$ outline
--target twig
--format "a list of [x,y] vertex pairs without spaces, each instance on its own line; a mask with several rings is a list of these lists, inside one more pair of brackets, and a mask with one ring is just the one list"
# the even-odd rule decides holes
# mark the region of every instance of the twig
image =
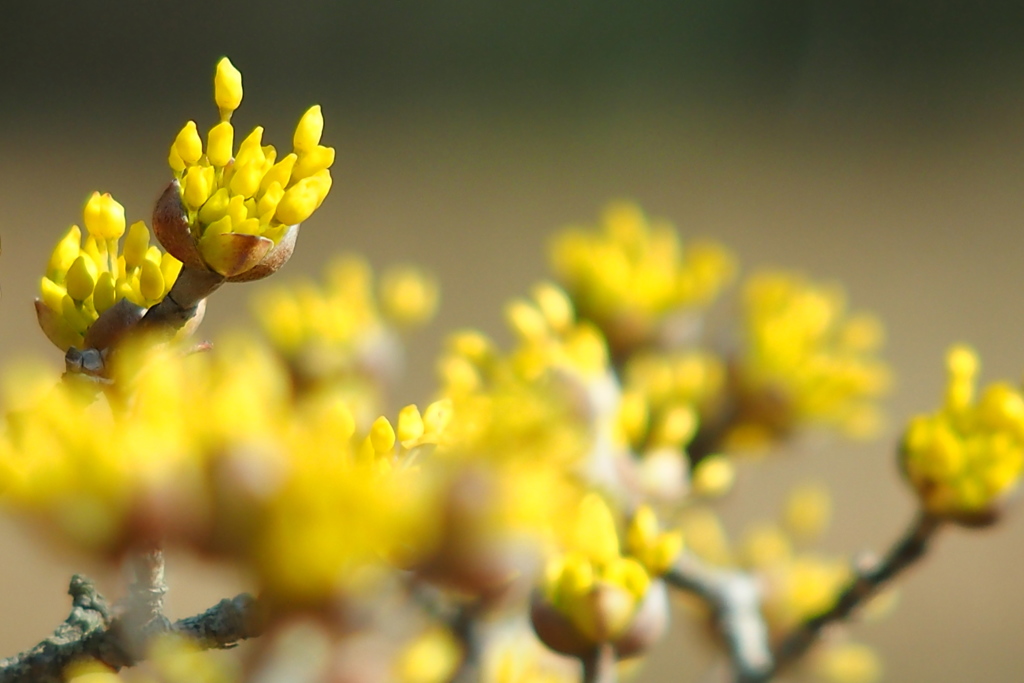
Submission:
[[453,683],[469,683],[480,679],[480,662],[484,644],[480,620],[483,609],[482,602],[478,600],[460,606],[450,620],[452,632],[462,646],[463,652],[463,657],[458,669],[452,679]]
[[[71,581],[69,592],[73,599],[73,606],[69,616],[50,637],[27,651],[0,661],[0,683],[63,683],[63,672],[70,662],[82,659],[96,659],[116,669],[134,665],[142,658],[133,655],[135,649],[126,642],[126,622],[112,616],[112,610],[89,579],[76,574]],[[240,641],[261,635],[263,625],[262,613],[254,597],[243,594],[231,599],[225,599],[204,613],[172,623],[165,631],[191,637],[203,648],[220,649],[232,647]]]
[[707,565],[691,554],[684,553],[664,578],[670,585],[698,596],[710,604],[715,614],[719,629],[727,643],[731,661],[741,680],[758,680],[773,669],[767,629],[760,610],[761,592],[759,584],[753,576],[737,570],[713,568]]
[[942,524],[941,520],[923,511],[918,513],[907,532],[891,549],[883,560],[870,568],[859,569],[833,605],[829,610],[802,623],[775,648],[775,665],[760,678],[739,679],[756,683],[769,680],[777,671],[798,659],[810,648],[828,625],[848,618],[855,609],[864,603],[904,570],[911,566],[926,553],[930,540]]
[[615,654],[614,649],[610,643],[604,643],[596,648],[587,656],[581,658],[583,673],[582,683],[616,683],[617,677]]
[[72,609],[66,620],[46,639],[31,649],[12,657],[0,660],[0,683],[63,683],[63,669],[73,660],[87,656],[102,645],[103,635],[110,625],[111,617],[109,605],[97,591],[93,583],[83,576],[75,575],[70,581],[69,593],[72,597]]

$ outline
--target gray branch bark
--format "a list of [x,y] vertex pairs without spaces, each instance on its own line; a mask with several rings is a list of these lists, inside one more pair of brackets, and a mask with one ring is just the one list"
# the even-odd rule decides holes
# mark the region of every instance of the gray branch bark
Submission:
[[665,578],[668,583],[704,599],[714,609],[719,629],[726,641],[736,683],[767,683],[783,669],[797,661],[810,649],[829,625],[846,620],[861,606],[899,575],[925,555],[932,537],[942,525],[942,520],[921,511],[903,537],[898,540],[883,559],[872,566],[857,568],[853,577],[844,588],[830,609],[803,622],[772,649],[761,609],[761,594],[755,577],[740,571],[710,567],[691,555],[684,554]]
[[[132,654],[136,648],[131,641],[135,636],[121,619],[114,615],[106,600],[99,594],[94,584],[84,576],[74,575],[68,592],[72,597],[72,612],[52,635],[31,649],[0,661],[0,683],[63,683],[63,672],[71,662],[81,659],[97,659],[117,670],[139,663],[140,657]],[[192,638],[202,647],[209,649],[229,648],[241,641],[261,634],[263,626],[262,614],[254,597],[242,594],[232,599],[226,599],[201,614],[169,624],[163,632],[177,633]]]
[[855,574],[829,610],[802,623],[776,647],[773,668],[760,677],[737,679],[745,683],[762,683],[769,680],[781,669],[799,659],[817,640],[828,625],[848,619],[856,609],[865,603],[900,574],[919,560],[926,554],[931,540],[942,525],[942,520],[922,511],[917,515],[904,536],[897,541],[882,560],[871,567],[855,569]]
[[692,554],[684,553],[664,578],[670,585],[696,595],[706,601],[714,611],[719,630],[727,643],[730,659],[741,680],[768,680],[756,677],[767,675],[773,670],[773,660],[768,637],[768,631],[761,612],[761,590],[756,578],[742,571],[708,566]]

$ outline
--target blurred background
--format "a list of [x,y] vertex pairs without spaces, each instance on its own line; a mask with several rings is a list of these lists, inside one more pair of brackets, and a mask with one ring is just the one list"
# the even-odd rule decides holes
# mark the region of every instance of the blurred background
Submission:
[[[651,214],[672,219],[685,236],[713,236],[734,248],[744,266],[780,265],[844,282],[854,305],[876,311],[888,322],[888,351],[897,378],[884,437],[866,444],[816,443],[744,469],[737,493],[721,506],[734,533],[746,519],[776,514],[788,486],[814,477],[834,485],[836,522],[824,548],[844,553],[883,548],[897,536],[914,509],[894,467],[893,444],[907,416],[936,406],[944,382],[943,353],[952,341],[970,341],[982,354],[986,378],[1020,378],[1024,369],[1024,191],[1024,3],[968,0],[681,0],[359,1],[122,3],[100,0],[74,3],[4,3],[0,47],[0,239],[0,357],[5,364],[26,353],[61,362],[34,324],[31,302],[50,251],[94,190],[109,191],[126,206],[129,221],[148,218],[152,202],[168,181],[167,148],[184,121],[194,118],[202,131],[217,121],[211,87],[214,64],[225,53],[244,74],[245,101],[233,121],[240,130],[264,124],[266,141],[287,148],[295,122],[309,104],[322,103],[327,123],[324,141],[338,149],[334,189],[321,211],[305,226],[296,255],[279,277],[318,272],[333,252],[364,252],[375,265],[414,261],[436,272],[442,285],[443,308],[430,333],[417,337],[401,402],[428,397],[441,332],[471,323],[501,337],[501,304],[545,275],[545,239],[565,223],[592,221],[610,198],[635,198]],[[941,537],[930,559],[906,578],[897,611],[885,621],[854,626],[855,635],[883,653],[887,681],[1019,681],[1022,674],[1024,511],[1019,505],[1002,525],[984,532],[951,531]],[[43,639],[67,615],[66,581],[76,570],[94,574],[116,596],[116,574],[34,537],[32,530],[0,519],[0,657]],[[169,569],[171,616],[197,612],[237,589],[239,578],[186,557],[173,557]],[[690,646],[697,633],[682,620],[641,675],[647,681],[695,681],[712,661],[707,651]],[[252,287],[231,285],[211,301],[207,333],[241,319]]]

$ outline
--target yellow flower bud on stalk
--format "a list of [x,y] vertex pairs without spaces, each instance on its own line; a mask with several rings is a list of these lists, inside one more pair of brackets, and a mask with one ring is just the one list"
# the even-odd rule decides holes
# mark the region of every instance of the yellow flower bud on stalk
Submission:
[[84,221],[87,232],[98,240],[119,239],[125,230],[124,207],[113,199],[109,193],[101,195],[95,191],[87,202],[84,213]]
[[242,80],[241,74],[233,65],[227,57],[223,57],[217,64],[215,79],[215,101],[220,111],[222,120],[228,121],[233,113],[239,106],[243,97]]
[[80,255],[68,271],[66,282],[68,294],[76,301],[82,302],[91,296],[97,280],[98,272],[95,264],[92,259],[84,255]]
[[224,167],[231,161],[233,148],[234,130],[231,124],[227,121],[222,121],[211,129],[208,134],[207,151],[207,156],[211,164],[216,167]]
[[202,155],[202,143],[196,125],[194,121],[188,121],[178,134],[173,144],[173,150],[179,159],[187,165],[192,165],[199,161]]
[[293,138],[293,146],[296,152],[303,153],[311,151],[319,145],[323,130],[324,122],[320,105],[315,105],[305,112],[296,128]]

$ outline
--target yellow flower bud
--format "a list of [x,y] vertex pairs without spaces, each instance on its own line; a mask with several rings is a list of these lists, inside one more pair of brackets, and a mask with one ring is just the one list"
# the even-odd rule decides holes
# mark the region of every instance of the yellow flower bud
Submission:
[[420,324],[432,317],[436,309],[438,297],[437,286],[433,279],[414,268],[407,267],[388,270],[383,276],[381,282],[381,304],[389,318],[400,324],[407,325],[415,325]]
[[84,222],[87,231],[98,240],[118,239],[125,231],[124,207],[113,199],[109,193],[101,195],[95,191],[89,199],[84,210]]
[[655,542],[659,532],[659,527],[656,515],[651,507],[645,504],[638,508],[627,531],[627,543],[631,552],[636,553],[639,549],[644,548]]
[[68,270],[80,254],[81,232],[79,226],[72,226],[64,237],[58,243],[53,250],[47,270],[47,276],[56,282],[62,282]]
[[160,265],[166,288],[169,290],[176,280],[183,266],[183,263],[169,253],[162,254]]
[[204,225],[210,225],[226,215],[229,204],[231,198],[228,189],[222,187],[212,194],[199,211],[198,216],[200,223]]
[[719,497],[728,493],[734,483],[736,474],[734,465],[728,457],[723,455],[711,455],[701,460],[694,470],[692,478],[692,486],[694,491],[703,496],[710,497]]
[[192,165],[199,161],[202,155],[202,142],[198,133],[196,125],[194,121],[188,121],[178,134],[174,142],[173,149],[186,165]]
[[139,279],[139,284],[140,292],[144,298],[150,301],[156,301],[162,299],[164,294],[164,279],[159,265],[148,259],[145,259],[142,264]]
[[186,206],[192,210],[198,210],[206,202],[210,195],[211,187],[210,177],[204,172],[208,169],[212,171],[211,167],[190,166],[182,180],[182,196]]
[[538,306],[551,328],[560,331],[566,330],[572,323],[575,316],[572,304],[569,298],[562,289],[549,283],[542,283],[533,289],[534,298]]
[[93,300],[96,311],[101,314],[111,307],[116,301],[116,283],[113,275],[109,272],[102,272],[99,276],[93,292]]
[[72,299],[80,302],[85,300],[92,295],[98,276],[98,270],[92,259],[83,254],[78,257],[69,269],[66,279],[67,290]]
[[331,147],[316,146],[316,147],[307,152],[303,153],[295,164],[292,174],[292,179],[296,181],[312,176],[320,171],[328,168],[334,163],[335,157],[335,149]]
[[296,154],[290,153],[273,165],[269,171],[265,174],[260,188],[266,192],[275,181],[283,188],[287,187],[291,179],[291,175],[298,158]]
[[315,189],[317,196],[316,208],[320,207],[330,190],[332,185],[332,178],[328,169],[324,169],[304,180],[312,185]]
[[168,164],[175,173],[182,173],[186,167],[186,163],[182,160],[173,143],[172,144],[168,156]]
[[234,195],[246,198],[251,197],[256,193],[260,186],[264,171],[262,163],[257,163],[253,161],[239,165],[236,161],[236,166],[229,185],[231,191]]
[[257,213],[262,223],[269,223],[276,211],[278,205],[285,192],[281,184],[275,181],[266,188],[257,205]]
[[277,207],[275,214],[275,219],[285,225],[296,225],[307,219],[316,209],[320,200],[319,189],[311,177],[300,181],[291,187],[287,189]]
[[322,134],[324,122],[320,105],[315,105],[305,112],[296,128],[293,138],[293,147],[296,152],[302,153],[312,150],[319,144]]
[[245,198],[239,195],[233,195],[229,201],[227,209],[227,214],[231,219],[232,225],[238,225],[248,217],[248,211],[245,205]]
[[130,226],[128,233],[123,246],[123,254],[125,261],[125,265],[129,268],[138,267],[144,258],[149,247],[150,232],[143,221],[137,221]]
[[602,564],[619,555],[619,544],[613,514],[605,502],[597,493],[588,493],[579,504],[571,546],[582,553],[592,562]]
[[203,233],[203,238],[208,238],[220,234],[231,232],[232,223],[231,216],[225,215],[208,226]]
[[436,440],[442,432],[444,432],[452,418],[453,407],[451,399],[446,398],[431,403],[426,408],[423,415],[423,420],[425,428],[425,432],[431,438]]
[[233,137],[234,131],[232,125],[227,121],[223,121],[211,128],[208,134],[207,149],[207,156],[211,164],[217,167],[223,167],[229,163],[233,154]]
[[48,308],[56,313],[60,313],[62,309],[62,302],[67,293],[66,288],[47,277],[43,277],[40,284],[41,298]]
[[261,146],[264,129],[258,125],[242,142],[239,146],[235,161],[236,171],[238,166],[255,162],[261,165],[266,161],[266,156]]
[[542,339],[548,332],[547,322],[539,309],[530,303],[522,300],[515,300],[506,305],[505,316],[511,328],[525,341],[536,341]]
[[424,434],[424,423],[421,415],[416,405],[412,404],[407,406],[400,411],[398,418],[397,438],[401,442],[403,446],[409,447]]
[[243,95],[241,73],[235,68],[227,57],[223,57],[217,64],[215,79],[215,100],[220,110],[222,119],[226,120],[230,119],[231,113],[240,105]]
[[66,295],[61,302],[61,314],[75,332],[82,334],[87,331],[91,321],[78,307],[70,295]]
[[376,419],[370,429],[369,438],[375,452],[379,455],[386,454],[390,452],[394,446],[396,438],[395,432],[391,424],[385,417],[381,416]]
[[650,578],[643,566],[635,559],[631,557],[617,557],[607,564],[602,574],[602,579],[625,588],[632,596],[638,600],[644,596],[650,584]]

